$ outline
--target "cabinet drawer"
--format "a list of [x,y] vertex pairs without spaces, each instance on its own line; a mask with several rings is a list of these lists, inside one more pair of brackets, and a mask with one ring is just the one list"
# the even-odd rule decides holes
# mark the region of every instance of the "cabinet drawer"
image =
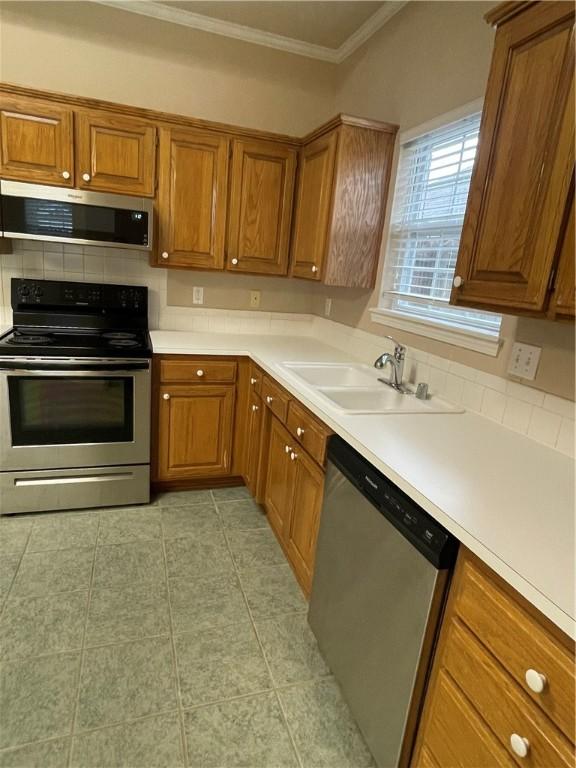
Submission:
[[326,442],[329,431],[326,427],[295,401],[291,400],[288,407],[287,426],[292,433],[299,441],[309,454],[320,464],[324,463],[326,447]]
[[[573,757],[571,746],[563,734],[557,729],[537,706],[533,704],[495,659],[459,620],[455,619],[450,624],[442,660],[442,664],[470,700],[513,759],[519,760],[520,764],[533,767],[573,766]],[[525,757],[516,756],[509,741],[513,733],[527,740],[528,751]]]
[[276,415],[278,419],[284,423],[286,422],[289,400],[289,396],[281,387],[268,377],[264,375],[262,386],[262,396],[265,403],[270,410]]
[[236,379],[237,364],[233,361],[221,360],[192,359],[184,360],[162,360],[160,375],[162,383],[183,382],[190,383],[196,381],[200,383],[233,383]]
[[[467,560],[464,564],[454,609],[464,622],[482,641],[519,685],[570,739],[574,742],[574,698],[575,694],[574,661],[567,649],[519,605],[478,569],[473,562]],[[533,670],[545,676],[546,683],[541,693],[533,692],[526,682],[527,670]]]
[[[514,766],[514,762],[448,674],[441,669],[437,678],[429,711],[424,739],[424,743],[436,759],[439,765],[448,768],[502,768]],[[417,766],[427,765],[420,754],[415,761]]]
[[250,391],[260,396],[262,392],[262,384],[263,376],[262,372],[255,364],[251,362],[249,368],[249,377]]

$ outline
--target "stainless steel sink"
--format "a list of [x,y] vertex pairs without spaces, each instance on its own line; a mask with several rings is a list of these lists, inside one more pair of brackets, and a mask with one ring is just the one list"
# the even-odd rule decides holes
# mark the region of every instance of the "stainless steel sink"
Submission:
[[435,396],[421,400],[410,394],[402,394],[378,380],[381,373],[370,366],[352,363],[313,363],[285,362],[280,365],[287,372],[295,376],[328,401],[330,405],[347,414],[375,414],[460,413],[464,410]]

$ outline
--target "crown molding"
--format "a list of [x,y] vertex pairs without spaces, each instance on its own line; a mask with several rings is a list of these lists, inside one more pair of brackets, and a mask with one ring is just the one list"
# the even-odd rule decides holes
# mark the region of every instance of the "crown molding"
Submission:
[[159,20],[223,36],[305,57],[336,64],[341,63],[365,42],[406,4],[408,0],[391,1],[382,6],[371,16],[338,48],[332,48],[303,41],[231,22],[225,21],[160,3],[153,0],[91,0],[95,3]]

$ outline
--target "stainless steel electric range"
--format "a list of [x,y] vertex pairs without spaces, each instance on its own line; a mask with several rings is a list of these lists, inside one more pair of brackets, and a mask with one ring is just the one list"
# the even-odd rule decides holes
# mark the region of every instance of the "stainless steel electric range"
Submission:
[[14,327],[0,338],[0,514],[134,504],[149,502],[150,450],[150,368],[152,351],[147,322],[148,299],[146,287],[22,279],[11,279],[11,297]]

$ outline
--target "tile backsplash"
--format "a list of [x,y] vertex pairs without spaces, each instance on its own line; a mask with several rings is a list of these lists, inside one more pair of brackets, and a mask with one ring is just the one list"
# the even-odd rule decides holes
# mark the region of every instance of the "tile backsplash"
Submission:
[[[0,325],[11,325],[10,277],[22,277],[147,285],[149,289],[149,324],[152,329],[177,330],[197,332],[272,334],[298,336],[312,336],[366,363],[370,363],[384,351],[392,351],[393,343],[380,336],[313,315],[167,306],[167,271],[149,267],[147,254],[127,249],[69,245],[36,241],[13,241],[13,253],[0,255]],[[570,456],[574,456],[574,425],[575,403],[453,361],[409,348],[405,366],[406,378],[414,383],[421,381],[429,383],[431,392],[495,422]]]
[[0,255],[0,286],[1,290],[0,321],[3,325],[11,324],[10,281],[12,277],[24,277],[51,280],[62,280],[146,285],[149,289],[149,327],[157,328],[159,324],[160,309],[166,302],[166,271],[149,267],[147,254],[138,250],[56,243],[27,240],[13,240],[11,253]]

